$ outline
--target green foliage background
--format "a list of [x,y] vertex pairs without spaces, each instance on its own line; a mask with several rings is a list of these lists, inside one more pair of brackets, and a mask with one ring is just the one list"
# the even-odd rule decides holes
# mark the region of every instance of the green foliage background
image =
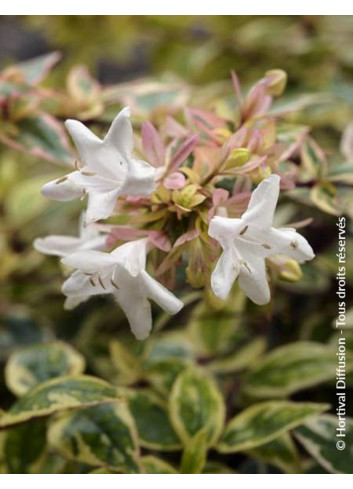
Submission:
[[[0,409],[0,471],[14,473],[141,473],[263,473],[352,473],[353,421],[347,418],[346,450],[337,452],[334,441],[336,396],[334,392],[337,340],[333,325],[337,315],[336,282],[337,215],[346,214],[350,231],[353,212],[353,161],[347,161],[338,149],[342,131],[353,119],[353,17],[238,16],[127,16],[34,16],[0,20],[0,28],[5,34],[8,21],[20,39],[39,39],[34,55],[59,49],[63,60],[53,69],[43,85],[46,89],[63,91],[60,108],[45,98],[45,113],[54,115],[61,125],[64,118],[100,119],[100,131],[113,116],[131,85],[119,83],[138,77],[150,77],[141,81],[142,88],[157,79],[157,88],[136,99],[137,123],[155,113],[167,91],[173,102],[181,95],[191,92],[194,101],[207,107],[221,107],[231,68],[235,69],[246,86],[274,67],[288,72],[289,84],[282,105],[300,100],[288,121],[313,127],[312,133],[327,155],[329,171],[341,175],[339,184],[327,181],[310,157],[309,174],[320,185],[314,196],[307,187],[291,198],[284,198],[280,208],[283,223],[313,216],[314,221],[306,234],[318,257],[303,267],[303,278],[296,284],[277,285],[274,303],[267,309],[248,303],[237,289],[227,305],[212,310],[201,294],[186,287],[180,293],[188,307],[174,319],[157,314],[153,336],[141,343],[134,340],[122,314],[113,302],[97,298],[69,313],[63,310],[60,266],[55,258],[40,256],[32,247],[33,238],[49,234],[76,234],[76,221],[82,204],[47,202],[39,193],[42,184],[61,174],[62,168],[46,160],[64,161],[73,157],[70,148],[62,145],[57,130],[50,131],[47,119],[24,116],[28,101],[13,111],[17,116],[9,122],[2,104],[0,122],[0,321]],[[102,93],[93,83],[83,104],[65,91],[67,76],[75,64],[85,64],[100,81],[114,85]],[[347,371],[353,371],[353,309],[347,313]],[[353,271],[353,237],[347,239],[347,297],[352,297]],[[352,373],[347,376],[347,414],[353,412]],[[3,68],[16,61],[4,42],[0,62]],[[47,153],[36,156],[30,148],[39,145]],[[22,153],[8,141],[20,140]],[[20,50],[15,53],[19,59],[26,57]]]

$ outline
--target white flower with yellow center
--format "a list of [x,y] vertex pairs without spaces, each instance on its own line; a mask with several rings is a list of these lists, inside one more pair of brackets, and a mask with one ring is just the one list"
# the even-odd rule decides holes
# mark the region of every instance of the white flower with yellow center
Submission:
[[110,253],[95,251],[79,251],[63,259],[64,264],[77,269],[63,285],[62,290],[67,297],[66,308],[71,308],[86,300],[91,296],[105,294],[113,294],[127,317],[132,331],[136,338],[141,340],[146,338],[152,329],[152,318],[150,300],[155,302],[163,309],[170,314],[175,314],[183,307],[183,303],[168,290],[148,274],[145,269],[146,265],[146,257],[148,250],[148,238],[135,241],[126,243]]
[[145,161],[132,159],[133,141],[133,133],[131,123],[129,119],[130,111],[126,106],[115,118],[105,138],[101,140],[79,121],[71,120],[66,121],[66,127],[74,141],[80,156],[80,162],[76,164],[76,170],[63,177],[48,183],[42,187],[43,196],[56,200],[65,201],[88,195],[88,203],[86,217],[86,224],[102,219],[108,218],[113,212],[117,197],[121,195],[149,195],[155,187],[155,169]]
[[209,235],[218,241],[223,250],[211,277],[211,286],[215,295],[224,300],[228,295],[235,280],[239,278],[239,286],[250,299],[257,304],[262,305],[268,303],[270,299],[270,291],[266,273],[265,258],[277,254],[289,256],[301,263],[314,258],[313,250],[305,238],[292,228],[283,228],[277,229],[272,226],[273,218],[279,195],[280,179],[279,175],[273,175],[261,182],[252,194],[247,210],[240,218],[215,217],[211,220],[209,228]]

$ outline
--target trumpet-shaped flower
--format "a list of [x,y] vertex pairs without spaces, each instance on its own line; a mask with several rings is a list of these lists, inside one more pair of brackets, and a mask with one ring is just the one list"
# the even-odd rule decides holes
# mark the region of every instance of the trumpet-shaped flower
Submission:
[[71,120],[66,120],[66,127],[74,141],[80,156],[80,162],[76,166],[76,170],[57,180],[50,182],[43,186],[42,190],[43,196],[56,200],[67,201],[88,194],[88,203],[86,217],[86,224],[102,219],[108,218],[113,212],[117,197],[122,194],[131,195],[149,195],[154,189],[155,168],[141,160],[132,159],[133,141],[133,135],[131,123],[129,119],[130,113],[129,107],[125,107],[115,118],[105,138],[101,140],[79,121]]
[[214,294],[221,299],[226,299],[234,282],[239,277],[239,286],[252,301],[260,305],[266,304],[270,299],[270,291],[266,273],[265,257],[279,254],[288,256],[302,263],[314,257],[313,250],[305,238],[292,228],[284,228],[276,229],[272,226],[273,218],[279,194],[280,177],[273,175],[262,181],[252,195],[246,212],[238,219],[217,216],[211,219],[208,234],[219,242],[223,250],[211,277],[211,284]]
[[63,285],[62,290],[67,297],[66,308],[71,308],[92,296],[104,294],[113,294],[127,317],[132,331],[136,338],[141,340],[147,337],[152,327],[152,319],[150,299],[156,302],[162,309],[171,314],[175,314],[183,307],[183,303],[164,287],[150,276],[145,270],[148,247],[148,238],[123,244],[109,254],[97,251],[80,251],[68,256],[62,260],[64,264],[77,269],[66,281]]
[[94,224],[84,226],[85,216],[83,212],[80,219],[79,236],[75,237],[63,235],[51,235],[44,238],[36,238],[33,244],[35,249],[40,252],[49,255],[64,257],[78,251],[87,250],[105,250],[106,248],[107,235],[101,234]]

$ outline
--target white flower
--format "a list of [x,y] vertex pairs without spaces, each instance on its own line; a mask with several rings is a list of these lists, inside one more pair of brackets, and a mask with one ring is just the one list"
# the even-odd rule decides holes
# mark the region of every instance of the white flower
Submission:
[[215,295],[224,300],[228,295],[235,280],[239,277],[239,286],[252,301],[260,305],[266,304],[270,299],[270,291],[266,275],[265,258],[277,254],[286,255],[302,263],[315,257],[313,251],[307,240],[292,228],[275,229],[272,225],[274,213],[279,194],[280,176],[273,175],[261,182],[252,195],[247,209],[240,219],[235,219],[224,217],[215,217],[211,220],[209,228],[209,235],[217,240],[221,245],[223,252],[211,276],[211,285]]
[[133,135],[131,123],[129,119],[130,111],[126,106],[115,118],[105,138],[101,140],[79,121],[71,120],[66,120],[66,127],[73,139],[80,155],[81,162],[76,165],[76,170],[62,177],[43,186],[42,190],[43,196],[56,200],[67,201],[88,194],[88,203],[86,221],[88,223],[107,218],[111,215],[114,209],[117,197],[122,194],[133,195],[149,195],[153,190],[155,185],[154,181],[155,169],[145,161],[132,159],[133,141]]
[[100,250],[102,251],[106,249],[106,244],[107,236],[99,232],[94,224],[86,225],[84,223],[86,214],[82,213],[80,218],[79,235],[78,237],[74,237],[62,235],[51,235],[44,238],[39,238],[35,239],[33,244],[35,249],[40,252],[49,255],[64,257],[78,251],[87,250]]
[[137,339],[146,339],[152,327],[152,319],[150,299],[156,302],[162,309],[171,314],[175,314],[183,307],[183,303],[169,291],[150,276],[145,270],[148,239],[144,238],[139,240],[127,243],[117,248],[111,254],[95,251],[79,251],[63,259],[64,264],[77,269],[63,285],[62,290],[67,297],[66,308],[71,308],[94,295],[113,294],[129,321],[131,329]]

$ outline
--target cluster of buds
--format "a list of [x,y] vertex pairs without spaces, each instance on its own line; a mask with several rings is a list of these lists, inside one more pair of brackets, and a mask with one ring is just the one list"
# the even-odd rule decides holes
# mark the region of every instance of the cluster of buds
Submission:
[[[152,328],[151,299],[171,315],[177,313],[184,304],[171,292],[176,286],[177,268],[184,269],[187,283],[196,288],[202,287],[224,301],[237,278],[239,287],[256,304],[263,305],[270,301],[270,291],[265,260],[275,263],[302,263],[314,257],[313,250],[305,239],[292,227],[277,229],[272,225],[280,190],[295,187],[296,165],[289,160],[303,141],[278,141],[276,117],[269,112],[274,97],[280,95],[287,79],[281,70],[273,70],[257,83],[244,99],[236,75],[231,74],[237,101],[237,112],[232,120],[208,111],[186,107],[183,122],[168,115],[158,129],[149,122],[143,123],[140,138],[133,135],[129,108],[125,108],[117,115],[103,141],[78,121],[68,120],[66,126],[78,150],[79,158],[72,172],[45,185],[42,190],[44,197],[62,201],[87,197],[87,208],[82,217],[80,237],[76,238],[64,236],[51,236],[34,241],[36,249],[44,253],[61,256],[63,263],[75,270],[63,285],[62,290],[66,297],[65,308],[73,308],[93,295],[113,294],[126,315],[136,339],[145,339]],[[109,218],[109,223],[97,222]]]

